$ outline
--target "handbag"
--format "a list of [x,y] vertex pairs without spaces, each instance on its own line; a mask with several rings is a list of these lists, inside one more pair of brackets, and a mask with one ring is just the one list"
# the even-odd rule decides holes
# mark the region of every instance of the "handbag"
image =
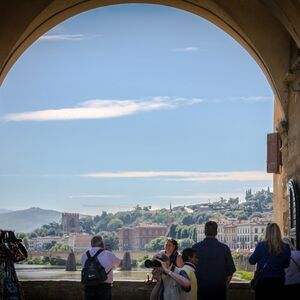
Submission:
[[266,262],[263,267],[259,270],[256,270],[254,273],[254,275],[250,282],[250,285],[251,289],[255,291],[260,286],[262,277],[261,277],[263,272],[266,267],[268,263],[269,262]]

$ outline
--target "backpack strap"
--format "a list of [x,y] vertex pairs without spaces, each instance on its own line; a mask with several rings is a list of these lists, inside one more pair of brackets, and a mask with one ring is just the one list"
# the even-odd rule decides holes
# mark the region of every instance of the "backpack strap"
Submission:
[[[91,256],[89,251],[89,249],[86,253],[88,260],[94,260],[103,250],[104,252],[104,249],[100,249],[94,254],[96,255]],[[107,275],[112,271],[112,267],[106,274]]]
[[96,255],[91,256],[89,250],[86,252],[87,257],[89,260],[93,260],[94,259],[103,251],[104,251],[104,249],[100,249],[94,254]]

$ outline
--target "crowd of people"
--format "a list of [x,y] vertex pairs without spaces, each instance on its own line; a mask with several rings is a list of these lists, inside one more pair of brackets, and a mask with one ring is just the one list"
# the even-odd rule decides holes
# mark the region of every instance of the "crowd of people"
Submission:
[[[226,300],[229,285],[236,268],[229,247],[217,240],[218,224],[213,221],[208,221],[205,225],[205,239],[184,250],[180,253],[178,249],[178,242],[172,238],[167,238],[164,249],[155,254],[152,259],[145,262],[146,266],[152,268],[152,277],[146,282],[154,285],[150,295],[150,300]],[[296,250],[290,239],[282,238],[279,226],[275,223],[268,223],[265,232],[265,239],[257,244],[255,249],[249,258],[249,263],[255,265],[260,274],[259,284],[255,291],[255,299],[287,298],[300,292],[300,251]],[[92,248],[82,256],[83,271],[87,269],[87,262],[97,261],[104,271],[104,281],[99,284],[85,284],[85,300],[111,300],[111,288],[113,280],[113,266],[122,266],[122,260],[116,257],[111,251],[105,250],[104,243],[100,236],[94,236],[91,242]],[[93,273],[85,278],[92,277]]]

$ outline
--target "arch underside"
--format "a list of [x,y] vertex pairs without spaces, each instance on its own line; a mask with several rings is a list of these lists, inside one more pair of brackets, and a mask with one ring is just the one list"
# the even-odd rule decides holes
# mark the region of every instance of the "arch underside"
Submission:
[[280,174],[274,174],[274,192],[275,198],[274,205],[275,211],[274,215],[284,232],[288,232],[288,210],[286,184],[290,177],[300,180],[300,160],[299,156],[300,142],[300,136],[298,126],[300,111],[299,105],[300,101],[297,89],[291,91],[290,87],[299,76],[300,64],[299,56],[300,38],[300,2],[296,0],[225,0],[150,0],[146,1],[98,0],[30,0],[26,1],[14,0],[1,0],[0,5],[0,85],[16,61],[28,47],[47,31],[71,17],[91,9],[109,5],[133,3],[143,3],[164,5],[188,11],[206,19],[225,31],[244,47],[260,66],[273,90],[275,96],[274,119],[274,130],[282,119],[288,120],[289,130],[284,137],[282,156],[283,163]]

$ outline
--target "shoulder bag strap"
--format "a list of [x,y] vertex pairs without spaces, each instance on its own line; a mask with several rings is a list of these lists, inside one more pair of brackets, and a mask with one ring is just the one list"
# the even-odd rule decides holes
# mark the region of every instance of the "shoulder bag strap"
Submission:
[[296,261],[291,257],[291,259],[297,267],[299,272],[300,272],[300,268]]
[[261,275],[267,266],[269,262],[270,258],[270,256],[267,261],[263,266],[261,269],[257,270],[256,269],[257,275]]

